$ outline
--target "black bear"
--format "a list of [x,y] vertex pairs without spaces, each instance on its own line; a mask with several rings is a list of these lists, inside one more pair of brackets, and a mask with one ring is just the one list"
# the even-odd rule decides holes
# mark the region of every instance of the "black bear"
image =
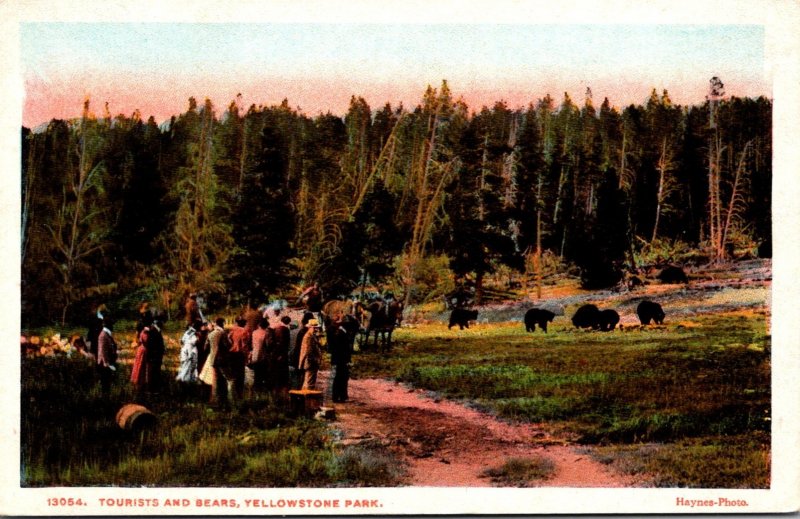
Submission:
[[642,325],[649,325],[652,319],[657,324],[663,324],[665,314],[660,304],[650,301],[642,301],[637,307],[636,313]]
[[527,332],[534,332],[537,324],[546,334],[547,330],[547,323],[553,321],[555,314],[549,310],[536,308],[532,308],[527,311],[524,317],[524,323]]
[[452,310],[449,321],[448,329],[457,324],[460,329],[469,328],[469,320],[477,320],[478,316],[478,310],[469,310],[461,308],[456,308]]
[[598,324],[601,331],[610,331],[614,329],[621,318],[615,310],[607,309],[599,312],[598,317]]
[[664,283],[669,284],[688,283],[688,278],[684,271],[680,267],[674,266],[667,266],[658,273],[657,278]]
[[575,313],[572,318],[573,325],[578,328],[587,328],[598,329],[599,325],[599,309],[594,304],[587,304],[580,307]]

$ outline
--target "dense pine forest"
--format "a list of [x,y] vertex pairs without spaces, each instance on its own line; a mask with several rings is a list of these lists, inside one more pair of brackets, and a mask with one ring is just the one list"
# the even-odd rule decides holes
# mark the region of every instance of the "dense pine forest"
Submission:
[[641,265],[642,250],[680,246],[695,251],[698,261],[723,261],[747,255],[767,254],[771,240],[771,100],[723,97],[722,84],[714,78],[704,105],[683,106],[672,103],[667,92],[654,91],[643,104],[617,108],[606,98],[597,106],[588,89],[583,100],[545,96],[518,110],[500,100],[490,107],[469,107],[451,92],[446,82],[425,91],[418,105],[372,107],[355,95],[344,117],[328,113],[311,117],[288,105],[243,107],[237,97],[225,109],[191,98],[186,111],[161,124],[138,113],[116,116],[86,100],[81,118],[53,121],[36,129],[22,128],[22,327],[59,322],[79,322],[100,302],[122,312],[132,312],[142,299],[176,312],[188,291],[201,291],[212,310],[298,294],[298,286],[316,280],[328,296],[347,294],[361,286],[389,286],[411,304],[442,295],[442,287],[466,280],[475,285],[478,302],[485,278],[503,271],[523,276],[549,265],[575,270],[585,288],[613,287]]

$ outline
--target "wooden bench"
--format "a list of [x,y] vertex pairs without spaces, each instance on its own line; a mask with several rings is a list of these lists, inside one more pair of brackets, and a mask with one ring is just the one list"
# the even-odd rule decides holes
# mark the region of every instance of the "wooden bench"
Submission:
[[319,390],[302,389],[300,390],[290,390],[289,392],[292,412],[297,415],[313,416],[322,406],[323,400],[323,392]]

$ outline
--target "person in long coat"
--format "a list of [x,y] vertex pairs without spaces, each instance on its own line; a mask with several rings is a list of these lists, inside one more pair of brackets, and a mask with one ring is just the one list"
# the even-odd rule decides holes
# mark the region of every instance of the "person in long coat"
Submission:
[[263,390],[267,384],[268,356],[271,331],[266,318],[261,317],[256,328],[251,337],[252,348],[250,353],[246,370],[246,385],[256,391]]
[[319,339],[319,322],[315,319],[310,319],[307,324],[308,330],[303,337],[300,353],[299,362],[300,368],[304,370],[304,380],[302,389],[316,389],[317,375],[321,365],[323,357]]
[[179,382],[190,387],[197,381],[198,371],[198,352],[197,348],[198,336],[198,332],[202,325],[198,320],[185,331],[181,339],[181,348],[179,358],[179,369],[176,378]]
[[[209,347],[209,352],[198,378],[203,382],[211,387],[209,402],[214,403],[227,404],[227,383],[222,375],[218,375],[220,370],[218,365],[222,365],[227,354],[228,345],[227,336],[224,327],[225,321],[220,316],[213,324],[206,340]],[[220,346],[223,350],[220,354]],[[222,377],[220,381],[218,377]]]
[[165,349],[165,345],[161,327],[163,323],[163,317],[155,317],[145,337],[147,353],[147,387],[150,392],[159,392],[161,388],[161,371]]
[[289,378],[289,353],[291,338],[291,333],[289,326],[291,319],[289,316],[283,316],[277,324],[272,327],[273,334],[273,338],[271,350],[272,354],[270,376],[273,382],[272,387],[275,394],[279,397],[285,397],[290,385]]
[[289,351],[289,365],[290,371],[291,389],[301,389],[304,379],[304,372],[299,362],[303,339],[308,330],[307,323],[315,316],[310,312],[305,312],[301,320],[300,326],[297,330],[294,341]]
[[92,354],[96,357],[98,349],[98,340],[104,326],[104,316],[107,312],[105,305],[99,305],[89,322],[86,339],[88,343],[89,351]]
[[130,380],[133,384],[137,399],[141,397],[147,387],[147,360],[148,356],[147,345],[148,334],[152,323],[152,316],[146,317],[142,323],[142,327],[137,337],[138,346],[135,355],[133,366],[131,372]]
[[331,340],[329,347],[333,371],[332,398],[334,402],[344,402],[348,400],[348,384],[350,376],[350,365],[355,338],[358,330],[358,323],[352,315],[345,315],[336,320],[332,327]]
[[236,319],[236,324],[228,335],[230,346],[227,365],[224,368],[225,372],[224,375],[228,382],[228,389],[229,395],[240,403],[244,396],[244,390],[245,368],[251,348],[251,335],[246,328],[246,319],[241,316]]
[[101,390],[103,396],[108,396],[110,392],[111,381],[116,370],[117,352],[117,344],[111,331],[111,325],[110,321],[106,319],[103,327],[98,337],[97,368],[100,380]]

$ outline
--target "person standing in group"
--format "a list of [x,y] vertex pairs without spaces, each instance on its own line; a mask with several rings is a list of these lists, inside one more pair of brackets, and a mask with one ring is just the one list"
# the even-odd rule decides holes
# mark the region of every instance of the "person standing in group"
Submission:
[[282,311],[279,306],[269,309],[268,312],[269,327],[274,328],[280,324],[282,319],[281,315]]
[[290,386],[289,375],[289,353],[291,338],[291,332],[289,326],[291,319],[289,316],[283,316],[277,324],[272,327],[273,333],[273,338],[271,350],[272,353],[270,378],[272,379],[272,383],[273,393],[277,399],[285,399]]
[[317,375],[322,362],[322,351],[319,338],[319,322],[315,319],[310,319],[307,324],[308,329],[303,337],[302,341],[299,361],[299,365],[304,371],[304,380],[302,389],[316,389]]
[[111,381],[116,371],[117,351],[117,343],[113,337],[111,329],[112,325],[110,319],[105,318],[103,327],[100,332],[97,343],[97,367],[99,375],[102,397],[108,397],[110,393]]
[[209,348],[209,353],[204,363],[198,378],[207,385],[211,386],[211,390],[209,398],[210,403],[224,406],[227,405],[227,382],[222,373],[222,367],[225,363],[229,348],[227,334],[224,328],[225,320],[219,316],[211,327],[207,340]]
[[149,302],[142,302],[139,307],[138,312],[138,318],[136,326],[136,330],[137,334],[141,332],[144,327],[152,323],[153,317],[152,313],[149,307]]
[[196,321],[192,326],[188,327],[181,338],[181,347],[179,359],[179,368],[176,379],[181,385],[183,395],[190,394],[197,381],[198,373],[198,352],[197,348],[198,334],[202,326],[201,321]]
[[202,321],[204,320],[198,301],[198,297],[196,293],[190,293],[190,294],[185,304],[185,317],[187,322],[187,326],[191,326],[194,322],[198,320]]
[[268,354],[271,330],[269,329],[268,322],[266,318],[261,317],[255,330],[252,335],[251,340],[252,348],[250,353],[246,371],[246,385],[253,391],[261,391],[267,386]]
[[346,315],[337,319],[333,326],[333,332],[330,336],[332,341],[328,346],[331,358],[331,363],[333,372],[332,393],[333,402],[346,402],[348,399],[348,385],[350,374],[350,365],[355,338],[358,330],[358,323],[354,316]]
[[148,352],[147,348],[148,336],[152,322],[152,315],[148,313],[147,315],[143,316],[141,323],[141,328],[138,332],[137,339],[138,346],[135,355],[134,361],[131,372],[130,380],[133,385],[137,401],[141,401],[143,395],[147,387],[148,382],[147,375],[147,364]]
[[297,331],[294,341],[289,352],[289,365],[290,371],[291,389],[301,389],[304,379],[304,371],[300,366],[299,362],[303,339],[308,330],[307,324],[313,317],[312,312],[305,312],[301,320],[300,326]]
[[[213,325],[210,323],[203,321],[199,321],[201,325],[196,334],[197,338],[196,346],[198,351],[198,370],[202,369],[209,354],[209,350],[210,350],[207,338],[210,331]],[[199,370],[198,375],[199,377]]]
[[229,334],[229,338],[230,346],[225,376],[228,383],[228,393],[235,402],[240,403],[244,395],[244,388],[245,368],[251,348],[251,336],[245,327],[246,321],[243,316],[238,316],[235,322],[235,325]]
[[251,302],[247,306],[243,315],[243,316],[246,321],[245,329],[252,335],[257,329],[259,323],[262,317],[262,313],[257,310],[256,304]]
[[147,385],[148,391],[155,393],[159,392],[161,388],[161,371],[165,349],[165,344],[161,328],[163,327],[164,316],[160,314],[153,319],[146,336],[147,346]]
[[102,304],[97,307],[90,320],[87,332],[87,339],[89,352],[97,358],[98,348],[98,340],[104,326],[104,316],[107,312],[105,305]]

